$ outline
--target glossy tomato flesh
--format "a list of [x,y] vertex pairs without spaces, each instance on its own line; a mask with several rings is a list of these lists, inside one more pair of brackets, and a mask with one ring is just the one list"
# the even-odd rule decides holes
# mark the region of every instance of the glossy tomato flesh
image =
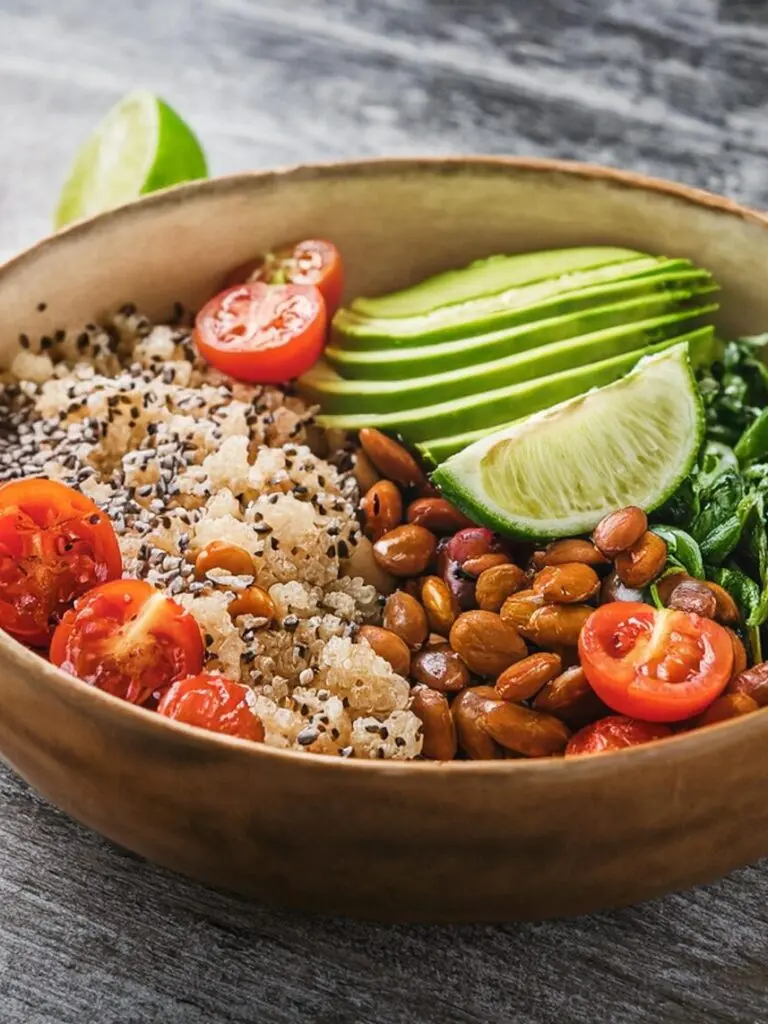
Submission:
[[711,620],[677,610],[657,610],[640,602],[613,602],[599,607],[585,623],[579,638],[579,656],[588,681],[607,706],[622,714],[650,722],[676,722],[701,712],[723,691],[729,680],[733,665],[733,650],[730,638],[725,629]]
[[208,302],[196,316],[195,339],[200,353],[211,365],[237,379],[252,383],[277,384],[298,376],[308,370],[322,354],[326,339],[327,315],[322,297],[317,289],[310,285],[269,285],[259,282],[235,286],[221,293]]
[[566,748],[566,756],[607,753],[633,746],[640,745],[673,735],[672,730],[664,724],[640,721],[626,716],[608,716],[582,728],[571,737]]
[[50,661],[78,678],[104,691],[138,705],[153,705],[172,683],[200,672],[204,658],[204,648],[199,627],[193,616],[146,581],[125,579],[110,582],[93,590],[78,600],[74,608],[65,615],[53,636],[50,652]]
[[309,239],[300,242],[282,246],[262,258],[240,265],[229,274],[226,281],[227,286],[248,282],[260,281],[269,284],[289,284],[312,285],[318,288],[325,302],[329,320],[341,303],[344,286],[344,276],[343,265],[339,251],[333,243],[319,239]]
[[5,484],[0,489],[0,626],[16,638],[32,646],[45,646],[59,621],[77,597],[93,587],[122,575],[122,560],[118,541],[110,521],[90,499],[59,482],[45,479],[28,479]]
[[247,687],[218,675],[204,673],[175,682],[161,700],[157,710],[160,714],[181,722],[228,735],[259,742],[264,740],[263,724],[253,711],[249,702],[250,692]]

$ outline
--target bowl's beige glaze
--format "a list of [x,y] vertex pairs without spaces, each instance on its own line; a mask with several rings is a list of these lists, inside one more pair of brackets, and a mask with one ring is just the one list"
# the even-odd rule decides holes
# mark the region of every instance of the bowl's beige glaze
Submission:
[[[159,863],[239,892],[299,907],[392,920],[487,921],[569,914],[632,902],[709,879],[768,853],[768,712],[609,757],[528,762],[417,764],[344,761],[283,752],[222,738],[162,720],[70,679],[0,634],[0,754],[44,795],[87,825]],[[349,293],[378,292],[492,252],[605,242],[691,257],[712,270],[724,287],[721,323],[727,331],[760,331],[768,326],[768,219],[704,193],[599,168],[536,161],[439,159],[389,161],[304,168],[273,174],[256,174],[187,185],[78,225],[38,245],[0,270],[0,360],[7,361],[20,331],[35,334],[80,323],[131,299],[154,316],[166,315],[174,299],[197,304],[216,288],[224,270],[276,241],[314,234],[334,239],[346,260]]]

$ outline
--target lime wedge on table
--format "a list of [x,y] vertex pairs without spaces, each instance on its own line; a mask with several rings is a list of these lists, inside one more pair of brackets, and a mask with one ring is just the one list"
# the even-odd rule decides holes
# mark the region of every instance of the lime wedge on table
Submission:
[[621,380],[523,419],[477,441],[442,464],[432,478],[444,495],[473,519],[499,531],[523,537],[542,538],[580,534],[591,530],[607,512],[632,504],[648,510],[661,506],[691,469],[702,440],[704,428],[703,408],[690,367],[687,342],[645,358]]
[[136,199],[140,195],[186,181],[207,177],[206,160],[199,142],[187,124],[162,100],[147,91],[136,91],[123,99],[113,108],[80,149],[62,191],[55,215],[56,228]]

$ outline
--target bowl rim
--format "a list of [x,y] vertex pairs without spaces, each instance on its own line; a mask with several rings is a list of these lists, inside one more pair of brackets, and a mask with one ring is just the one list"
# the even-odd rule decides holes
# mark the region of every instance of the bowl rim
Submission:
[[[480,171],[562,175],[640,191],[651,192],[768,228],[768,214],[698,187],[595,163],[536,157],[521,157],[477,154],[460,156],[398,156],[300,163],[269,169],[235,173],[187,182],[148,194],[67,226],[47,236],[0,264],[0,283],[18,268],[31,264],[47,250],[106,227],[112,222],[176,206],[193,197],[238,190],[253,184],[302,179],[368,176],[404,171]],[[138,727],[173,731],[199,744],[254,758],[288,759],[295,765],[335,767],[345,771],[368,771],[413,774],[457,772],[476,774],[566,772],[594,774],[616,764],[615,757],[632,758],[639,768],[641,759],[657,759],[664,754],[694,755],[738,729],[745,738],[748,730],[763,730],[768,708],[760,708],[758,712],[616,751],[606,760],[601,754],[487,761],[439,761],[348,758],[327,754],[312,754],[253,742],[188,725],[127,702],[83,682],[0,630],[0,652],[20,673],[41,673],[70,692],[78,701],[102,703],[105,712],[132,717]]]

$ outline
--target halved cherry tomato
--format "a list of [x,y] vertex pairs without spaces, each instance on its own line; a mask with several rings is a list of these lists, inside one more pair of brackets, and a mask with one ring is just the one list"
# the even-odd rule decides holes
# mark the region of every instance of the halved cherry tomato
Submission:
[[0,486],[0,626],[16,638],[32,646],[45,646],[57,624],[76,598],[93,587],[122,575],[122,560],[118,540],[109,519],[89,498],[57,481],[42,479],[25,479]]
[[260,281],[269,284],[295,284],[316,286],[324,298],[329,320],[340,305],[344,287],[343,265],[339,251],[333,244],[325,240],[311,239],[282,246],[260,259],[250,261],[237,267],[228,275],[225,283],[226,287],[242,283]]
[[651,722],[676,722],[701,712],[723,691],[729,680],[733,664],[733,648],[727,631],[711,620],[676,610],[657,610],[645,604],[629,602],[613,602],[602,606],[593,613],[582,628],[579,641],[579,655],[588,681],[606,705],[619,713]]
[[608,716],[581,729],[571,737],[566,748],[566,756],[607,753],[671,736],[673,732],[668,726],[658,723],[646,722],[624,716]]
[[74,608],[65,615],[53,636],[50,651],[50,660],[76,677],[109,693],[138,705],[152,705],[172,683],[200,672],[204,658],[204,647],[199,626],[193,616],[146,581],[123,579],[104,584],[78,600]]
[[175,682],[161,700],[157,710],[160,714],[185,723],[209,730],[262,743],[265,729],[249,704],[250,692],[247,687],[218,675],[204,673]]
[[269,285],[259,282],[234,287],[217,295],[204,306],[196,317],[195,340],[202,356],[215,367],[237,379],[253,383],[280,383],[300,375],[310,368],[322,354],[326,339],[327,318],[323,299],[315,286],[293,285]]

